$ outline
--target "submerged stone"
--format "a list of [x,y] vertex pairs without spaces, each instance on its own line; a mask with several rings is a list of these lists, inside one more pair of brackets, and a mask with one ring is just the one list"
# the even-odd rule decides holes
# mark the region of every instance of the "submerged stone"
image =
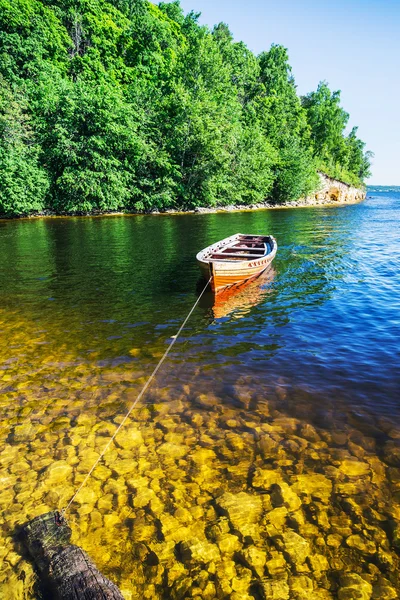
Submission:
[[344,574],[340,579],[341,586],[338,592],[338,600],[370,600],[372,595],[372,585],[356,573]]
[[271,500],[274,507],[284,506],[290,511],[294,511],[298,510],[301,506],[301,500],[297,495],[290,487],[287,483],[282,482],[274,485],[271,492]]
[[253,528],[250,526],[258,523],[263,509],[261,497],[242,492],[235,494],[227,492],[216,500],[217,505],[228,517],[234,529],[236,530],[244,537],[253,533]]
[[290,600],[290,589],[288,583],[284,580],[274,580],[272,581],[262,581],[261,585],[266,599],[271,600]]
[[302,565],[310,554],[310,546],[308,542],[302,537],[293,531],[287,531],[281,535],[279,539],[280,543],[280,548],[289,558],[292,564],[298,565]]
[[290,577],[289,582],[290,590],[291,594],[295,600],[309,600],[315,597],[312,594],[314,587],[313,582],[311,578],[304,575]]
[[357,477],[361,476],[366,475],[370,472],[370,467],[368,463],[354,460],[345,460],[339,465],[339,470],[348,476],[353,477]]
[[217,544],[222,554],[226,555],[231,556],[237,551],[241,548],[241,544],[237,536],[227,533],[220,536],[217,541]]
[[264,573],[264,569],[266,564],[267,558],[266,552],[254,546],[250,546],[243,550],[240,555],[245,564],[252,570],[260,577],[263,577]]
[[180,553],[184,563],[188,562],[203,563],[207,564],[213,561],[218,561],[220,558],[220,553],[217,546],[207,541],[192,539],[181,543],[180,546]]
[[144,442],[141,431],[130,426],[125,429],[121,429],[115,439],[115,442],[117,446],[122,448],[131,450],[139,447],[144,444]]
[[282,482],[282,476],[280,472],[276,470],[268,469],[257,468],[253,476],[252,483],[253,487],[266,490],[269,490],[273,484],[277,484]]
[[59,461],[51,464],[44,472],[43,477],[47,484],[52,485],[60,483],[64,483],[69,477],[72,473],[72,466],[64,461]]
[[323,502],[328,504],[332,491],[332,483],[330,479],[321,474],[313,473],[305,474],[298,475],[294,478],[294,482],[292,488],[295,493],[302,495],[306,495],[322,501]]
[[207,465],[208,463],[216,458],[216,455],[214,451],[210,449],[206,448],[200,448],[193,452],[190,456],[191,460],[198,465]]
[[308,560],[311,569],[314,574],[320,572],[327,571],[329,568],[329,564],[328,560],[324,555],[320,554],[313,554],[315,555],[310,555],[307,560]]
[[376,545],[372,541],[365,538],[364,536],[356,534],[348,537],[347,536],[346,543],[350,548],[355,548],[361,552],[361,553],[369,555],[370,554],[375,554],[376,550]]
[[273,577],[284,573],[287,568],[287,564],[285,559],[282,553],[281,553],[274,550],[271,552],[272,558],[266,561],[266,567],[269,574]]
[[187,446],[182,445],[178,445],[171,442],[166,442],[157,448],[157,453],[171,458],[176,459],[182,458],[188,453],[189,449]]
[[253,576],[251,570],[241,566],[240,564],[236,566],[237,575],[232,579],[231,584],[233,591],[242,595],[241,597],[245,597],[249,591],[250,584]]

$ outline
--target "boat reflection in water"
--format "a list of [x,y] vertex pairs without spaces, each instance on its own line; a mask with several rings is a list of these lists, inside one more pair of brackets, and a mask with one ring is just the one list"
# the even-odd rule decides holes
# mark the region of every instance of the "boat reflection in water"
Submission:
[[[253,307],[262,302],[272,291],[272,283],[275,276],[275,270],[272,266],[266,270],[257,278],[215,293],[210,289],[204,294],[201,304],[202,307],[211,309],[214,319],[220,319],[225,318],[229,316],[234,319],[239,319],[245,317]],[[204,283],[203,277],[199,283],[199,290]]]

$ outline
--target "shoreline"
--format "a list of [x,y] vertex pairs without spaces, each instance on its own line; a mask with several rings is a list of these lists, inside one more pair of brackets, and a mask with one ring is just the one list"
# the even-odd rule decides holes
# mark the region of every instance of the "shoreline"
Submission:
[[209,207],[197,207],[193,209],[187,209],[181,208],[177,209],[132,211],[133,210],[107,211],[97,211],[85,213],[55,213],[50,211],[29,215],[9,217],[0,214],[0,221],[46,218],[87,217],[121,216],[168,215],[205,214],[240,212],[302,208],[325,207],[341,207],[362,202],[367,197],[366,189],[360,189],[330,178],[320,172],[321,186],[312,196],[278,204],[274,204],[268,201],[249,205],[232,205]]
[[277,205],[266,203],[260,203],[256,205],[234,205],[211,207],[197,207],[194,209],[167,209],[163,211],[153,210],[137,212],[128,210],[126,211],[112,211],[81,213],[61,213],[45,212],[36,214],[8,217],[0,214],[0,221],[13,221],[39,219],[72,218],[134,216],[157,216],[186,215],[191,214],[195,215],[240,212],[250,212],[266,210],[283,210],[297,208],[336,207],[341,207],[361,203],[365,198],[355,200],[338,202],[332,201],[323,202],[319,201],[311,202],[307,202],[303,200],[287,202]]

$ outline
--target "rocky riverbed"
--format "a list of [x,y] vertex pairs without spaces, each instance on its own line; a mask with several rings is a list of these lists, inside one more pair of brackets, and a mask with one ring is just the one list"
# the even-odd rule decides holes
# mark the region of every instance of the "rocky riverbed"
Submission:
[[[173,390],[159,389],[151,394],[146,405],[136,411],[72,505],[69,517],[74,542],[82,546],[110,579],[117,583],[127,600],[169,598],[301,600],[396,599],[399,593],[400,505],[400,432],[385,420],[362,429],[349,423],[338,430],[315,424],[308,415],[306,397],[288,397],[282,385],[268,398],[261,387],[241,377],[229,390],[229,407],[212,379],[201,393],[194,385],[184,384]],[[65,505],[123,418],[114,414],[121,374],[109,372],[97,377],[115,390],[108,390],[108,403],[96,402],[95,393],[88,407],[87,396],[78,386],[76,401],[61,395],[48,402],[47,411],[39,415],[35,410],[35,403],[22,405],[16,417],[15,406],[9,406],[10,420],[2,430],[0,446],[1,488],[0,597],[6,600],[33,599],[36,577],[29,562],[22,557],[14,533],[19,524],[37,515]],[[135,380],[120,398],[126,406],[143,380]],[[289,418],[287,408],[296,401],[296,407]]]

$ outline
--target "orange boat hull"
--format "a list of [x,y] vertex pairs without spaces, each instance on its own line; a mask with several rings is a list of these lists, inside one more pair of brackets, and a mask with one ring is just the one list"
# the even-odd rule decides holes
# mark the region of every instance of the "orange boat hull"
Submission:
[[228,287],[239,286],[244,283],[256,278],[262,274],[269,266],[270,262],[264,266],[255,270],[252,269],[251,272],[247,269],[241,273],[225,273],[220,271],[214,272],[211,281],[211,287],[213,291],[218,292],[223,290]]

